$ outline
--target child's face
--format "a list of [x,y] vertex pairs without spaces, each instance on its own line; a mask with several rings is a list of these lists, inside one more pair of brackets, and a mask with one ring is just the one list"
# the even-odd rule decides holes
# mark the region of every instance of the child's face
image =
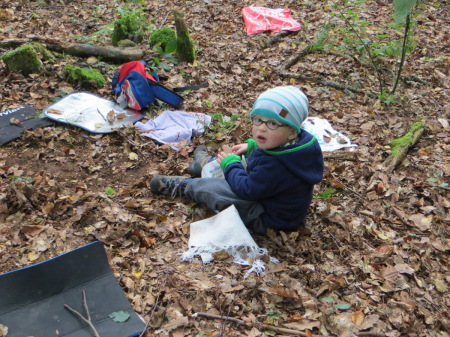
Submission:
[[[271,149],[276,148],[283,145],[296,138],[297,134],[294,129],[287,125],[280,125],[274,130],[268,128],[267,125],[269,123],[279,123],[259,116],[253,116],[259,121],[263,121],[260,126],[253,124],[252,127],[252,137],[256,142],[261,149]],[[264,122],[269,121],[268,123]]]

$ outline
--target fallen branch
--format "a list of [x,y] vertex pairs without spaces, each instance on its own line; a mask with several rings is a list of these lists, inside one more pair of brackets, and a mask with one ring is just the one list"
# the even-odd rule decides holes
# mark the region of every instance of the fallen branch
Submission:
[[62,52],[75,56],[82,57],[91,57],[89,56],[101,57],[106,60],[110,60],[120,62],[125,62],[142,59],[144,54],[142,50],[138,48],[120,48],[108,46],[101,46],[81,44],[63,44],[55,39],[43,38],[36,36],[30,36],[25,39],[13,39],[0,41],[0,47],[7,48],[15,48],[23,44],[33,42],[38,42],[44,44],[49,51]]
[[358,161],[357,153],[355,152],[342,152],[338,153],[324,152],[324,159],[326,160],[331,159],[335,160],[354,161]]
[[366,92],[358,88],[341,84],[336,82],[329,81],[319,78],[311,76],[293,73],[287,71],[303,57],[316,51],[318,49],[314,47],[314,44],[311,44],[301,50],[297,55],[295,55],[289,59],[282,65],[278,68],[277,72],[279,76],[283,77],[309,81],[323,85],[333,87],[340,90],[345,91],[347,90],[353,92],[366,95],[372,98],[378,98],[378,95],[371,92]]
[[282,38],[290,34],[292,32],[288,31],[282,31],[277,33],[265,43],[264,48],[266,48],[272,45]]
[[88,324],[92,331],[95,337],[100,337],[94,325],[93,324],[90,316],[88,307],[86,299],[86,293],[83,289],[82,293],[83,295],[83,302],[84,308],[86,312],[86,318],[80,313],[66,304],[64,304],[64,307],[70,311],[72,313],[77,316],[86,323]]
[[[201,312],[198,312],[192,315],[192,317],[203,317],[213,319],[218,319],[227,321],[231,322],[251,328],[256,326],[239,319],[231,317],[211,314]],[[303,337],[313,336],[314,337],[325,337],[322,335],[315,335],[307,334],[301,331],[297,330],[279,327],[274,326],[266,324],[262,324],[257,327],[276,332],[281,333],[290,334]],[[367,336],[380,337],[384,337],[384,334],[375,333],[369,332],[360,332],[355,334],[356,336],[360,337]]]
[[360,89],[335,82],[326,80],[319,78],[311,76],[293,73],[287,72],[277,72],[281,77],[292,78],[296,79],[309,81],[326,86],[333,87],[340,90],[345,91],[347,90],[353,92],[365,95],[375,99],[379,96],[371,92],[366,92]]
[[417,143],[423,134],[424,130],[424,123],[420,122],[415,122],[408,133],[404,136],[400,138],[394,140],[389,144],[393,150],[391,154],[385,161],[382,165],[386,173],[390,173],[394,171],[404,158],[409,150]]

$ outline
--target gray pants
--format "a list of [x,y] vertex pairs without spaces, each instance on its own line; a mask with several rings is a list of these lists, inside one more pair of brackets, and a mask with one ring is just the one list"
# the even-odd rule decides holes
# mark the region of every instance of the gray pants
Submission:
[[250,229],[259,234],[266,234],[268,226],[262,221],[261,216],[264,211],[264,207],[258,201],[250,201],[241,199],[234,193],[225,179],[221,178],[198,178],[190,181],[185,188],[185,194],[196,202],[205,204],[214,211],[221,211],[234,204],[244,224]]

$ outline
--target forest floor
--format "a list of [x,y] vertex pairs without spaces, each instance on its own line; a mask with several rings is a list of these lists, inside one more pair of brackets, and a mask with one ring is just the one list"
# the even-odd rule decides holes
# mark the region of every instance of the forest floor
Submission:
[[[357,54],[346,55],[337,48],[305,55],[289,68],[289,72],[360,88],[364,93],[341,90],[319,81],[279,76],[278,69],[315,41],[325,24],[333,41],[343,42],[345,22],[333,15],[332,1],[263,1],[260,5],[273,8],[291,8],[292,17],[304,25],[300,31],[279,35],[270,32],[247,36],[241,11],[243,2],[227,0],[187,1],[145,1],[141,15],[151,17],[155,27],[174,26],[172,9],[183,11],[198,52],[195,64],[182,63],[157,72],[169,78],[164,83],[168,88],[209,82],[209,87],[187,92],[179,110],[209,113],[214,116],[212,126],[179,151],[160,145],[129,128],[109,134],[95,134],[65,123],[26,132],[18,139],[0,147],[0,274],[45,261],[96,240],[103,242],[110,257],[111,268],[135,311],[151,324],[147,335],[188,336],[291,336],[283,328],[299,331],[293,335],[354,336],[449,336],[449,207],[449,114],[450,70],[449,1],[424,1],[414,19],[413,29],[416,48],[408,55],[394,101],[387,105],[367,93],[379,91],[375,70],[358,62]],[[310,99],[310,116],[327,119],[335,129],[350,138],[355,147],[325,153],[325,176],[318,186],[303,231],[252,237],[263,248],[280,263],[266,263],[266,273],[243,278],[250,267],[233,263],[230,258],[203,265],[200,259],[182,263],[180,255],[188,249],[190,223],[215,214],[185,198],[169,198],[152,194],[148,184],[156,174],[186,175],[196,145],[206,144],[212,154],[223,146],[241,142],[249,137],[249,112],[254,101],[261,92],[279,85],[298,85]],[[63,42],[109,44],[108,36],[92,35],[116,19],[120,11],[137,5],[113,1],[10,1],[0,1],[0,40],[39,36]],[[110,100],[111,80],[120,63],[55,53],[56,60],[40,74],[23,75],[6,71],[5,64],[0,63],[0,111],[28,104],[40,112],[63,94],[84,89],[65,83],[62,71],[65,64],[96,68],[108,79],[104,88],[90,91]],[[425,123],[424,133],[391,174],[383,169],[383,163],[391,152],[389,142],[406,134],[419,118]],[[364,1],[360,17],[369,22],[368,34],[394,21],[392,1]],[[247,325],[195,316],[198,312],[227,316],[245,321]],[[148,62],[157,56],[144,40],[140,45]],[[155,106],[145,116],[150,119],[171,107]],[[394,63],[386,57],[379,59],[387,69]],[[388,29],[386,34],[397,39],[401,34]],[[382,77],[392,86],[392,78]],[[11,48],[0,47],[3,54]]]

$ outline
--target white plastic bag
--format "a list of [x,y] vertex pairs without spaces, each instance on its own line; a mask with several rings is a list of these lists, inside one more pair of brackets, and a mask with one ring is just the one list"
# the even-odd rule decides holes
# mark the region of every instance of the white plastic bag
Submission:
[[202,169],[201,176],[203,178],[224,178],[224,175],[219,163],[215,160],[213,160],[205,165]]

